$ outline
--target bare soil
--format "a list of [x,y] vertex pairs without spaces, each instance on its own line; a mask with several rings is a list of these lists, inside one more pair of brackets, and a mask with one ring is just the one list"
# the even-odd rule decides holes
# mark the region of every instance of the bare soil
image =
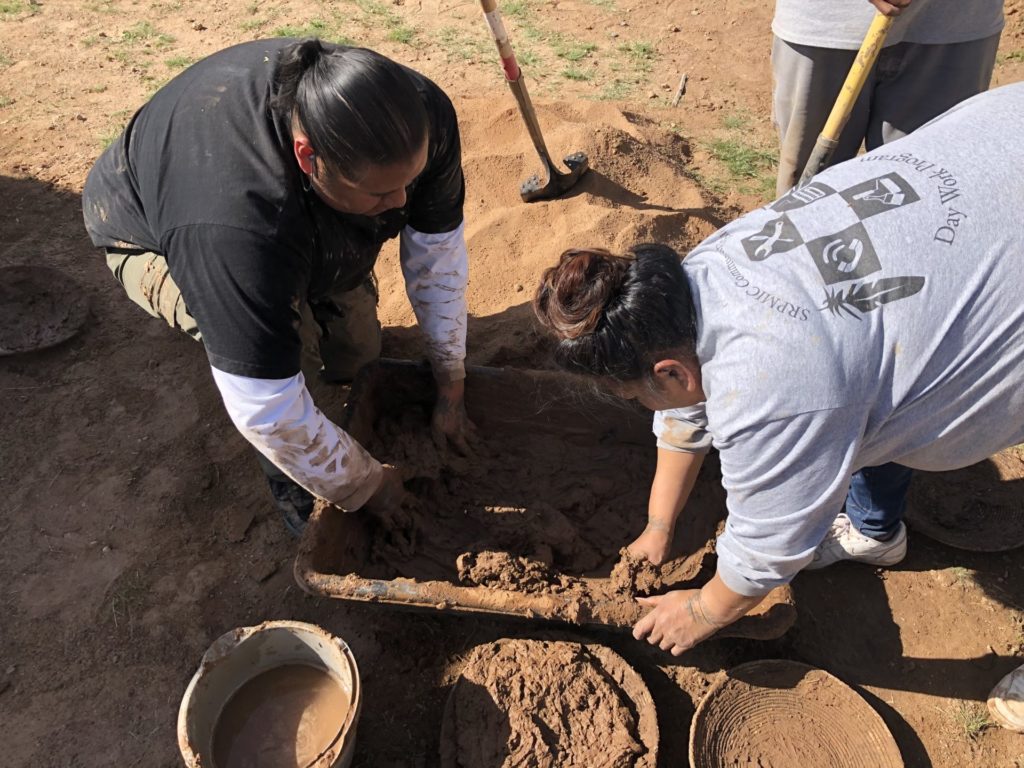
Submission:
[[[510,4],[508,18],[555,155],[585,149],[595,170],[578,194],[558,203],[524,207],[517,199],[518,182],[537,170],[473,3],[406,0],[397,4],[284,0],[9,2],[0,5],[0,266],[43,264],[73,278],[89,296],[90,318],[79,334],[53,349],[0,359],[0,718],[5,727],[5,766],[175,766],[179,762],[174,727],[179,699],[204,650],[224,631],[275,617],[312,621],[347,639],[360,663],[366,695],[355,766],[438,766],[443,704],[466,656],[479,644],[538,633],[532,623],[402,612],[375,605],[346,604],[303,595],[291,579],[295,543],[284,532],[249,449],[224,414],[201,347],[144,315],[118,289],[81,227],[79,191],[95,156],[153,90],[191,59],[291,25],[355,38],[426,72],[451,93],[463,122],[468,191],[467,228],[473,261],[470,294],[470,362],[540,368],[547,360],[526,306],[538,273],[566,243],[585,241],[622,247],[637,238],[662,238],[684,249],[742,211],[763,202],[765,168],[737,177],[716,158],[716,142],[736,142],[771,155],[769,3],[741,0],[640,3],[574,0]],[[1021,736],[997,728],[966,728],[961,714],[982,707],[987,692],[1024,654],[1024,574],[1020,553],[962,553],[913,532],[908,560],[887,572],[846,565],[798,577],[794,584],[801,617],[786,639],[770,643],[712,641],[676,661],[620,633],[592,633],[638,668],[654,698],[662,724],[660,766],[685,764],[687,728],[697,703],[726,667],[757,658],[790,657],[828,670],[862,693],[890,727],[908,766],[1017,766],[1024,756]],[[387,355],[415,357],[420,349],[391,248],[380,264]],[[995,84],[1024,78],[1024,2],[1010,0]],[[1024,469],[1002,459],[967,470],[1013,500],[1021,499]],[[314,392],[319,406],[338,414],[345,391]],[[643,503],[620,510],[629,528],[643,520]],[[689,81],[680,108],[669,103],[683,72]]]

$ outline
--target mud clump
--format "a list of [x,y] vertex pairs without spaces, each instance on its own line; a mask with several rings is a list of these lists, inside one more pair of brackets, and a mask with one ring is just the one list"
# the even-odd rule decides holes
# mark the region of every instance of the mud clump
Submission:
[[655,768],[657,756],[657,724],[651,699],[639,676],[607,648],[571,642],[524,640],[504,640],[474,649],[449,697],[442,732],[441,755],[444,768]]
[[557,591],[570,585],[571,580],[564,576],[560,577],[553,573],[549,565],[526,557],[515,557],[506,552],[483,551],[479,553],[462,553],[456,560],[459,580],[461,584],[531,592]]

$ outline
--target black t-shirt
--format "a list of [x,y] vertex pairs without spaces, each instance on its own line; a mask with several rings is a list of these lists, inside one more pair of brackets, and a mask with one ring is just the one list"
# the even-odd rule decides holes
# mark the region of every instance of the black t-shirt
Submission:
[[287,378],[299,372],[301,343],[298,331],[302,301],[314,305],[330,291],[358,287],[372,269],[383,242],[398,235],[405,225],[424,233],[449,232],[461,224],[464,192],[457,118],[448,97],[428,79],[409,69],[431,121],[427,168],[407,190],[407,206],[373,217],[346,215],[327,207],[314,192],[303,190],[302,175],[293,154],[288,118],[270,110],[278,54],[293,40],[279,39],[241,44],[207,57],[177,76],[136,113],[120,138],[105,151],[89,174],[83,194],[84,223],[97,247],[153,251],[164,255],[191,314],[196,318],[212,366],[225,372],[257,378]]

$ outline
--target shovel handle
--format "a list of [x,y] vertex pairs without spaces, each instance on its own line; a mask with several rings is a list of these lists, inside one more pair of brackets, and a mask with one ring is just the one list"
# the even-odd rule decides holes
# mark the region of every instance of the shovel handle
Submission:
[[819,172],[827,167],[842,131],[849,119],[853,106],[858,98],[884,44],[888,32],[893,22],[893,18],[879,13],[874,18],[832,109],[801,176],[798,186],[803,184]]
[[545,144],[539,123],[521,72],[495,0],[480,0],[484,16],[498,49],[507,84],[514,95],[534,146],[543,163],[548,174],[552,172],[553,164]]
[[501,14],[497,7],[496,0],[480,0],[484,16],[498,49],[506,79],[510,82],[515,82],[520,78],[521,72],[502,20]]

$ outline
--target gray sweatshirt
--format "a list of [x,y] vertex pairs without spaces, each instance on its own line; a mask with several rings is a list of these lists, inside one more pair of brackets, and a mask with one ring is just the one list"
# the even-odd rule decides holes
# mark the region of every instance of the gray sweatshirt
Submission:
[[[915,0],[895,19],[886,39],[886,47],[901,42],[928,44],[944,44],[965,42],[982,39],[1000,32],[1003,27],[1003,0]],[[777,37],[794,44],[837,49],[858,49],[877,10],[866,0],[777,0],[772,30]]]
[[735,221],[698,246],[682,264],[698,309],[698,354],[707,399],[703,407],[658,412],[654,429],[662,448],[702,452],[712,445],[719,451],[729,513],[725,531],[718,541],[719,573],[729,587],[744,595],[758,595],[789,581],[810,559],[844,502],[852,473],[891,461],[920,470],[939,471],[968,466],[1024,439],[1024,82],[971,98],[903,139],[823,172],[809,184]]

